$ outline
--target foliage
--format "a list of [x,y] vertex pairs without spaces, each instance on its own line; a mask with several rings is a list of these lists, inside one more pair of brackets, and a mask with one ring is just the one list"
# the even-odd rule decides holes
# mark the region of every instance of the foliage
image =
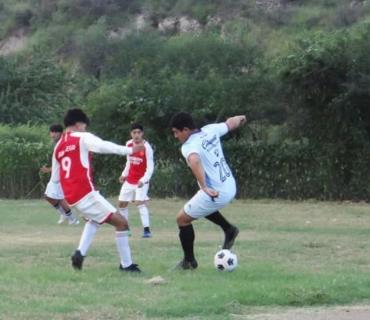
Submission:
[[104,19],[102,19],[85,30],[80,32],[75,35],[75,41],[80,62],[82,70],[88,74],[95,76],[98,80],[100,77],[100,73],[103,66],[106,54],[108,42],[107,35],[107,28]]
[[[369,1],[348,3],[344,0],[282,1],[280,7],[271,2],[173,0],[102,1],[98,0],[15,1],[3,0],[0,12],[0,37],[10,35],[14,29],[21,28],[30,36],[28,48],[18,56],[0,57],[0,123],[22,124],[59,122],[64,111],[71,106],[82,106],[92,118],[91,130],[108,140],[123,143],[128,139],[130,122],[137,121],[144,125],[146,137],[154,146],[157,165],[151,191],[156,195],[189,195],[194,189],[194,182],[178,152],[179,146],[171,134],[168,124],[172,114],[181,110],[191,112],[201,125],[205,123],[221,121],[234,114],[247,114],[249,126],[233,134],[225,141],[228,156],[239,180],[240,196],[264,197],[346,199],[368,199],[368,163],[370,129],[369,88],[370,84],[369,31]],[[97,156],[95,164],[98,187],[108,193],[116,193],[119,187],[116,180],[124,162],[120,157]],[[162,32],[157,25],[167,17],[179,19],[184,16],[198,20],[201,26],[197,32]],[[145,17],[144,29],[137,28],[137,19]]]
[[31,55],[27,55],[11,58],[0,58],[0,123],[25,123],[30,122],[37,123],[44,122],[59,118],[65,106],[68,102],[68,94],[64,91],[68,86],[69,82],[63,69],[57,66],[54,60],[47,57],[40,52],[36,51]]
[[117,141],[121,141],[123,136],[127,136],[129,123],[133,121],[142,122],[148,129],[148,136],[157,148],[160,158],[173,154],[173,139],[167,137],[170,133],[168,126],[169,120],[174,113],[181,110],[192,112],[202,122],[217,121],[235,113],[247,113],[253,119],[261,118],[268,113],[274,113],[278,106],[267,99],[263,102],[265,108],[260,107],[260,97],[274,90],[272,82],[261,70],[256,48],[242,47],[238,44],[225,41],[215,34],[206,34],[201,36],[180,36],[166,40],[157,37],[156,46],[151,46],[153,40],[143,36],[136,35],[127,39],[128,44],[114,51],[116,58],[108,59],[105,67],[110,79],[115,76],[114,80],[106,81],[89,95],[88,104],[93,120],[93,128],[98,132]]
[[0,198],[19,198],[27,196],[36,197],[40,197],[44,190],[44,186],[46,179],[40,180],[39,172],[39,168],[45,164],[49,164],[50,154],[52,151],[50,143],[47,139],[47,128],[43,126],[31,126],[25,125],[14,127],[3,125],[0,128],[0,142],[1,146],[0,151]]
[[[370,110],[366,102],[369,98],[369,70],[368,42],[369,26],[365,24],[351,34],[345,33],[316,34],[311,37],[297,42],[297,46],[293,53],[282,61],[281,77],[292,107],[290,119],[296,135],[309,138],[311,145],[320,152],[323,158],[332,162],[328,169],[337,182],[331,185],[334,193],[339,193],[335,189],[340,188],[344,191],[348,186],[352,185],[354,177],[358,177],[358,170],[362,170],[362,181],[368,181],[368,170],[357,163],[363,161],[370,150],[369,137],[369,128]],[[357,182],[358,186],[362,185],[361,178]]]
[[355,158],[349,168],[346,158],[336,154],[328,155],[304,140],[300,141],[287,141],[277,144],[252,143],[244,141],[227,143],[225,150],[229,159],[238,183],[239,197],[258,198],[264,197],[275,198],[284,198],[300,200],[309,198],[334,200],[339,199],[368,199],[370,190],[368,182],[370,169],[370,163],[365,160],[370,154],[370,149],[362,148],[362,155]]

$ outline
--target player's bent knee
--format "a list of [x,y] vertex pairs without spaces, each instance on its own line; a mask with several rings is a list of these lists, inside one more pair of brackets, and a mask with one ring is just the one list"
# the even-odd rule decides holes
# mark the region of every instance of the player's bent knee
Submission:
[[117,225],[116,226],[117,230],[119,231],[123,231],[128,230],[128,223],[127,221],[123,216],[119,215],[119,220]]
[[179,227],[180,226],[185,226],[191,224],[191,223],[194,219],[189,216],[182,210],[181,210],[177,216],[176,220]]
[[44,195],[44,199],[52,205],[54,206],[58,205],[60,201],[56,199],[51,198],[46,195]]
[[128,202],[125,202],[121,201],[118,203],[118,207],[120,208],[124,208],[128,207]]
[[117,231],[124,231],[128,230],[128,223],[126,219],[124,217],[117,213],[113,213],[110,218],[107,222],[114,226],[115,226]]

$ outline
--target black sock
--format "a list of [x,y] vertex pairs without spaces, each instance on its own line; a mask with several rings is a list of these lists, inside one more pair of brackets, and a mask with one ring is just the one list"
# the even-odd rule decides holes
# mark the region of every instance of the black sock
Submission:
[[144,232],[150,232],[150,228],[148,227],[144,227]]
[[195,237],[194,230],[192,224],[185,226],[179,226],[179,236],[184,253],[184,256],[185,260],[190,261],[194,260],[194,241]]
[[70,216],[72,213],[70,209],[67,211],[65,211],[65,215],[68,216]]
[[217,225],[221,227],[225,233],[229,228],[233,227],[232,226],[223,216],[219,211],[218,211],[215,212],[205,217],[207,219]]

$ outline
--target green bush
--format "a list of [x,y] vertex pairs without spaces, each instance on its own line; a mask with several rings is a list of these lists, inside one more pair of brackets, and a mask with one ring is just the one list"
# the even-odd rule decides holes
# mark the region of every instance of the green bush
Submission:
[[[26,28],[31,38],[26,52],[16,56],[0,58],[0,123],[49,123],[60,118],[67,107],[84,105],[92,119],[92,130],[104,138],[120,143],[127,141],[130,121],[143,123],[148,140],[154,145],[157,166],[152,185],[152,194],[160,196],[177,195],[189,196],[194,190],[194,180],[179,155],[179,147],[167,126],[173,113],[182,110],[190,111],[201,124],[220,121],[234,114],[247,114],[249,126],[225,139],[225,147],[237,177],[240,197],[263,197],[339,199],[369,199],[369,182],[370,94],[370,52],[369,1],[357,2],[349,5],[347,0],[283,1],[280,7],[269,6],[260,2],[233,0],[165,0],[79,0],[35,1],[5,0],[0,5],[0,37],[8,36],[15,28]],[[109,194],[117,194],[119,187],[117,180],[124,161],[121,157],[95,156],[97,186]],[[184,15],[194,17],[206,26],[198,33],[164,35],[156,30],[161,19]],[[5,141],[6,131],[14,131],[2,128],[5,151],[14,156],[21,151],[30,156],[37,148],[38,135],[34,141],[27,135],[27,145],[22,149],[22,139],[12,134]],[[155,21],[143,31],[124,29],[132,24],[138,12]],[[208,26],[209,15],[221,23]],[[122,37],[112,37],[112,31],[122,31]],[[234,12],[238,12],[238,18],[230,18]],[[7,184],[2,190],[12,190]],[[16,163],[22,168],[23,164],[17,159]],[[37,177],[31,176],[32,183]]]
[[24,125],[15,127],[0,125],[0,142],[1,146],[0,151],[0,198],[40,197],[44,191],[45,184],[49,177],[44,177],[40,181],[39,168],[44,165],[50,163],[52,148],[48,139],[48,131],[46,127]]
[[0,123],[38,123],[54,121],[64,112],[65,105],[69,103],[68,94],[65,90],[68,86],[70,82],[64,70],[56,65],[54,60],[45,56],[42,52],[37,50],[28,55],[6,58],[0,56]]
[[[361,154],[357,154],[357,160],[353,163],[349,178],[347,175],[347,168],[342,166],[343,162],[339,159],[333,158],[308,144],[308,141],[285,142],[276,144],[271,144],[259,142],[255,143],[229,137],[224,143],[224,151],[237,182],[238,189],[237,198],[281,198],[295,200],[309,199],[334,200],[354,200],[369,199],[370,189],[368,182],[370,178],[370,164],[366,157],[370,157],[370,148],[362,150]],[[194,178],[181,156],[179,151],[175,148],[176,154],[169,158],[156,158],[154,175],[151,181],[150,193],[151,197],[169,197],[174,196],[189,197],[198,189]],[[118,195],[120,187],[118,179],[122,171],[125,159],[119,157],[105,156],[97,156],[94,163],[97,187],[107,195]]]

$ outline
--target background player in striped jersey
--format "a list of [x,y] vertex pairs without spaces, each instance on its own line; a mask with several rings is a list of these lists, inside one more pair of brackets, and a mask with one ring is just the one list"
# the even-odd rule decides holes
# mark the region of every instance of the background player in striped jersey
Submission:
[[140,216],[143,228],[143,232],[142,236],[145,238],[151,237],[149,211],[147,207],[149,184],[154,168],[153,151],[148,141],[144,140],[144,133],[143,126],[137,123],[131,124],[131,140],[127,141],[126,146],[129,147],[140,144],[144,144],[145,151],[136,152],[127,156],[126,164],[119,180],[123,185],[122,185],[119,197],[119,211],[128,221],[128,203],[132,201],[136,203]]
[[184,257],[177,266],[182,269],[195,269],[198,265],[194,255],[194,242],[195,236],[192,221],[204,217],[222,228],[225,236],[223,249],[230,249],[233,245],[239,231],[238,228],[229,223],[219,211],[222,208],[232,201],[236,193],[236,183],[231,171],[224,157],[220,137],[246,123],[246,117],[242,115],[232,117],[222,123],[210,124],[199,129],[197,128],[191,115],[183,112],[174,115],[171,121],[171,126],[174,137],[179,140],[182,144],[181,152],[197,181],[200,189],[185,205],[180,211],[177,216],[177,222],[179,229],[179,237],[184,253]]
[[82,269],[82,265],[87,251],[100,224],[108,223],[114,226],[116,230],[116,242],[120,260],[119,269],[123,271],[136,272],[140,272],[138,266],[132,262],[131,254],[128,237],[128,224],[126,220],[95,188],[93,181],[91,162],[92,152],[110,154],[127,155],[145,149],[142,145],[130,147],[122,146],[103,140],[90,133],[86,132],[86,128],[89,123],[89,119],[83,111],[79,109],[70,109],[63,120],[67,131],[62,136],[55,147],[53,156],[51,180],[56,183],[60,181],[66,200],[71,207],[74,207],[80,211],[88,221],[85,226],[80,242],[79,246],[72,257],[72,266],[76,269]]
[[[58,222],[58,224],[62,224],[64,221],[68,221],[69,225],[79,224],[79,220],[72,212],[70,208],[64,199],[64,195],[60,183],[54,183],[50,180],[47,185],[45,192],[45,197],[46,201],[50,203],[56,210],[60,215]],[[54,124],[49,127],[49,135],[55,145],[58,142],[63,132],[63,127],[59,124]],[[51,173],[51,167],[43,166],[40,170],[40,172],[45,173]]]

